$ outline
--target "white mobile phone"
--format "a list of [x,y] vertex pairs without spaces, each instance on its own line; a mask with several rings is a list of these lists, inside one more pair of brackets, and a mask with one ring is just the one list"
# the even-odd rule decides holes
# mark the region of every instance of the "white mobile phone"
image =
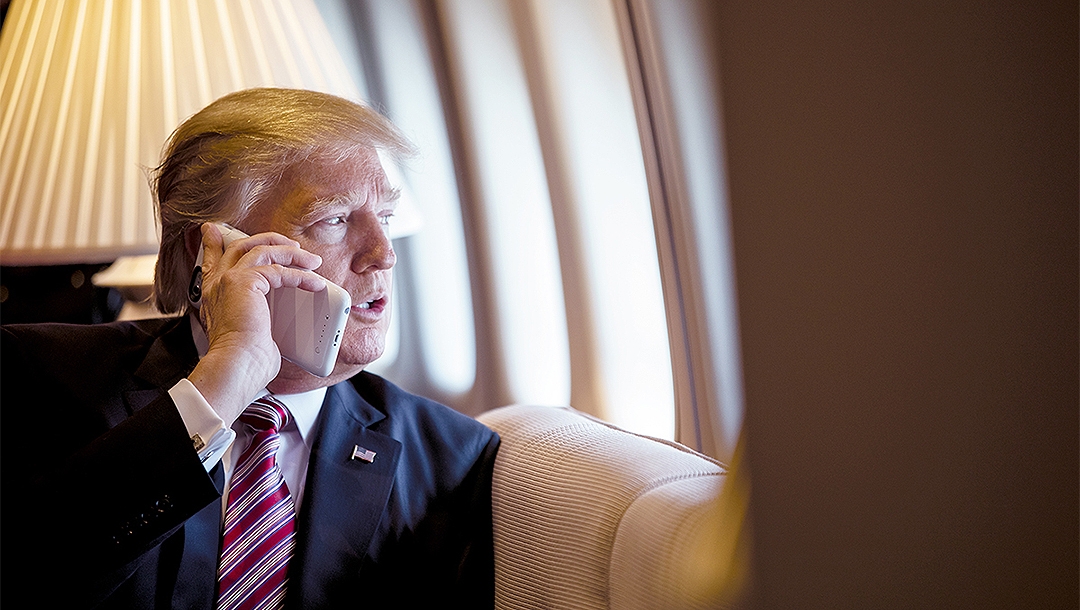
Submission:
[[[325,289],[317,292],[310,292],[293,287],[273,288],[267,296],[271,319],[271,334],[283,357],[315,375],[322,377],[328,376],[333,370],[351,307],[351,298],[345,289],[327,280]],[[201,268],[204,251],[200,247],[192,280],[192,303],[197,304],[201,298]],[[245,233],[227,225],[215,223],[222,235],[224,247],[236,239],[247,237]]]

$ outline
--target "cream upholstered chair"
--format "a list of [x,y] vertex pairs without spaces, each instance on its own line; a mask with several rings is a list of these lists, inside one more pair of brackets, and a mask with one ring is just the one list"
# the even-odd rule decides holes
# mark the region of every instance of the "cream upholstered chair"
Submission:
[[569,408],[512,405],[486,412],[478,418],[501,435],[502,441],[493,476],[493,498],[497,609],[654,609],[709,608],[721,606],[716,590],[717,516],[727,472],[725,465],[677,444],[632,434]]

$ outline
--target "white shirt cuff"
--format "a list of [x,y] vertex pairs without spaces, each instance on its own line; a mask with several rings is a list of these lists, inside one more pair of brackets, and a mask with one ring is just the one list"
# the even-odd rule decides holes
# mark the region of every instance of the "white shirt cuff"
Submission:
[[212,408],[195,386],[188,379],[182,379],[168,391],[183,420],[189,435],[207,473],[218,463],[236,436],[234,431],[225,425],[223,421]]

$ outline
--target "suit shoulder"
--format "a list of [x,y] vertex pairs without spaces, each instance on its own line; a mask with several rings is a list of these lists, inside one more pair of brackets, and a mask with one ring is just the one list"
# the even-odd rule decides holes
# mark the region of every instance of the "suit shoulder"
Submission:
[[119,371],[133,368],[142,360],[156,339],[179,323],[180,318],[172,318],[87,325],[55,323],[4,325],[0,334],[0,361],[5,377],[18,380],[28,375],[33,376],[51,375],[76,383],[101,381],[114,375]]
[[113,322],[100,324],[42,323],[2,325],[2,330],[5,343],[16,342],[23,345],[54,349],[74,348],[83,345],[101,347],[120,344],[147,344],[167,328],[178,323],[179,318],[161,318],[157,319]]
[[428,398],[410,393],[378,375],[363,372],[353,378],[352,382],[359,394],[373,406],[388,417],[384,423],[399,434],[421,434],[431,440],[440,439],[444,442],[461,447],[473,445],[480,449],[492,442],[497,442],[497,435],[478,420]]
[[399,493],[407,492],[414,499],[427,493],[438,495],[453,492],[465,482],[489,478],[501,442],[498,435],[479,421],[438,402],[409,393],[381,377],[368,373],[363,373],[353,378],[353,385],[362,398],[386,416],[371,426],[372,431],[387,435],[400,443],[401,449],[396,474],[408,483],[398,487]]

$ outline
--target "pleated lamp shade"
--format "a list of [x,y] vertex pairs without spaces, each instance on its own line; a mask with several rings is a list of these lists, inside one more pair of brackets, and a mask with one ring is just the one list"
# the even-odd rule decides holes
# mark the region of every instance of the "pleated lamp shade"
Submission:
[[108,262],[125,255],[154,254],[158,246],[158,231],[145,170],[159,164],[163,143],[181,121],[225,93],[254,86],[279,86],[319,90],[358,100],[358,90],[312,0],[76,0],[26,1],[12,1],[0,38],[0,264],[29,265]]

